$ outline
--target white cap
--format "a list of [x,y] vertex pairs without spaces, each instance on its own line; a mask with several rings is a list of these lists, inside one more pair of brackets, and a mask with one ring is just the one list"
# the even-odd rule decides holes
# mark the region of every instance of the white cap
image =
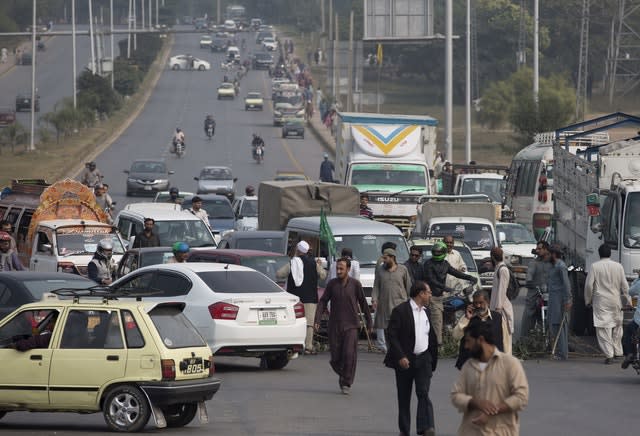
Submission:
[[309,245],[306,241],[303,240],[298,243],[296,247],[297,251],[298,251],[303,254],[306,254],[309,250],[310,246]]

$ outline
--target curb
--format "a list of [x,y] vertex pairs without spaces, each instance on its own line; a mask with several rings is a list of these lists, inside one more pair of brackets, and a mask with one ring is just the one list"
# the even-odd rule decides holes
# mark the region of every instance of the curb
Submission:
[[[119,126],[111,135],[96,147],[93,151],[82,158],[83,161],[91,161],[113,144],[135,120],[144,108],[155,88],[164,70],[174,43],[174,38],[172,35],[168,40],[167,44],[152,66],[151,69],[153,75],[150,80],[149,87],[145,92],[130,115],[127,117],[126,121]],[[84,168],[84,163],[78,163],[70,172],[69,177],[77,178]]]

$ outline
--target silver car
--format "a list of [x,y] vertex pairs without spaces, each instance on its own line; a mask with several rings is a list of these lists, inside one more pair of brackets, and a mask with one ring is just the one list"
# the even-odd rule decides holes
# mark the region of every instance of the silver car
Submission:
[[199,176],[193,178],[198,182],[197,191],[198,194],[217,194],[226,196],[231,201],[233,201],[235,194],[235,183],[238,178],[233,178],[231,169],[229,167],[217,166],[207,166],[202,169]]

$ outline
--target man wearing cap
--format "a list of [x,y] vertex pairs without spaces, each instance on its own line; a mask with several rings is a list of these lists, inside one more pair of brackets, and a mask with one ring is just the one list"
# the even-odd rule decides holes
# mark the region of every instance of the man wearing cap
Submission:
[[305,354],[315,354],[313,343],[314,321],[318,300],[317,288],[319,275],[317,269],[317,262],[308,254],[310,247],[306,241],[302,240],[296,246],[296,251],[295,256],[290,259],[290,271],[287,278],[287,292],[295,295],[299,297],[304,306],[307,323],[307,330],[305,342]]
[[407,269],[404,265],[399,265],[396,260],[396,251],[392,248],[388,248],[383,251],[383,263],[377,268],[372,293],[372,306],[375,313],[374,327],[378,338],[377,345],[383,352],[387,353],[387,347],[384,336],[392,310],[398,305],[408,300],[412,281],[409,273]]
[[205,224],[209,225],[209,218],[208,214],[205,209],[202,208],[202,200],[200,196],[195,196],[192,200],[192,206],[189,210],[193,215],[201,219]]
[[183,200],[183,199],[179,197],[179,192],[178,188],[172,187],[169,191],[169,197],[166,202],[169,203],[178,204],[182,204]]
[[572,305],[572,300],[571,289],[566,265],[562,259],[563,254],[562,250],[558,245],[554,244],[549,248],[550,256],[550,261],[552,265],[547,277],[548,305],[548,317],[550,326],[551,340],[555,343],[554,347],[555,351],[552,358],[556,360],[566,360],[568,356],[568,313],[571,309]]
[[21,263],[16,252],[11,249],[11,236],[6,232],[0,230],[0,271],[21,271],[25,270],[24,266]]
[[324,153],[324,159],[320,167],[320,181],[325,182],[333,183],[334,179],[333,178],[333,172],[335,169],[334,164],[329,159],[329,155],[326,153]]
[[144,230],[136,234],[133,244],[132,248],[156,247],[160,246],[160,241],[158,235],[153,231],[154,229],[155,222],[153,218],[144,218]]

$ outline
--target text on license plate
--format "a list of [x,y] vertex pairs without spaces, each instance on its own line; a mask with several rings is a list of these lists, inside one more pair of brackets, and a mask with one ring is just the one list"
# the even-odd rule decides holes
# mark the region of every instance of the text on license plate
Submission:
[[204,371],[204,366],[202,358],[192,358],[190,359],[184,359],[181,364],[180,368],[184,374],[195,374],[200,373]]
[[151,186],[143,186],[145,187],[142,189],[146,190],[150,190],[148,191],[152,190],[152,187]]
[[261,310],[258,313],[258,324],[261,325],[276,325],[277,323],[277,311]]

